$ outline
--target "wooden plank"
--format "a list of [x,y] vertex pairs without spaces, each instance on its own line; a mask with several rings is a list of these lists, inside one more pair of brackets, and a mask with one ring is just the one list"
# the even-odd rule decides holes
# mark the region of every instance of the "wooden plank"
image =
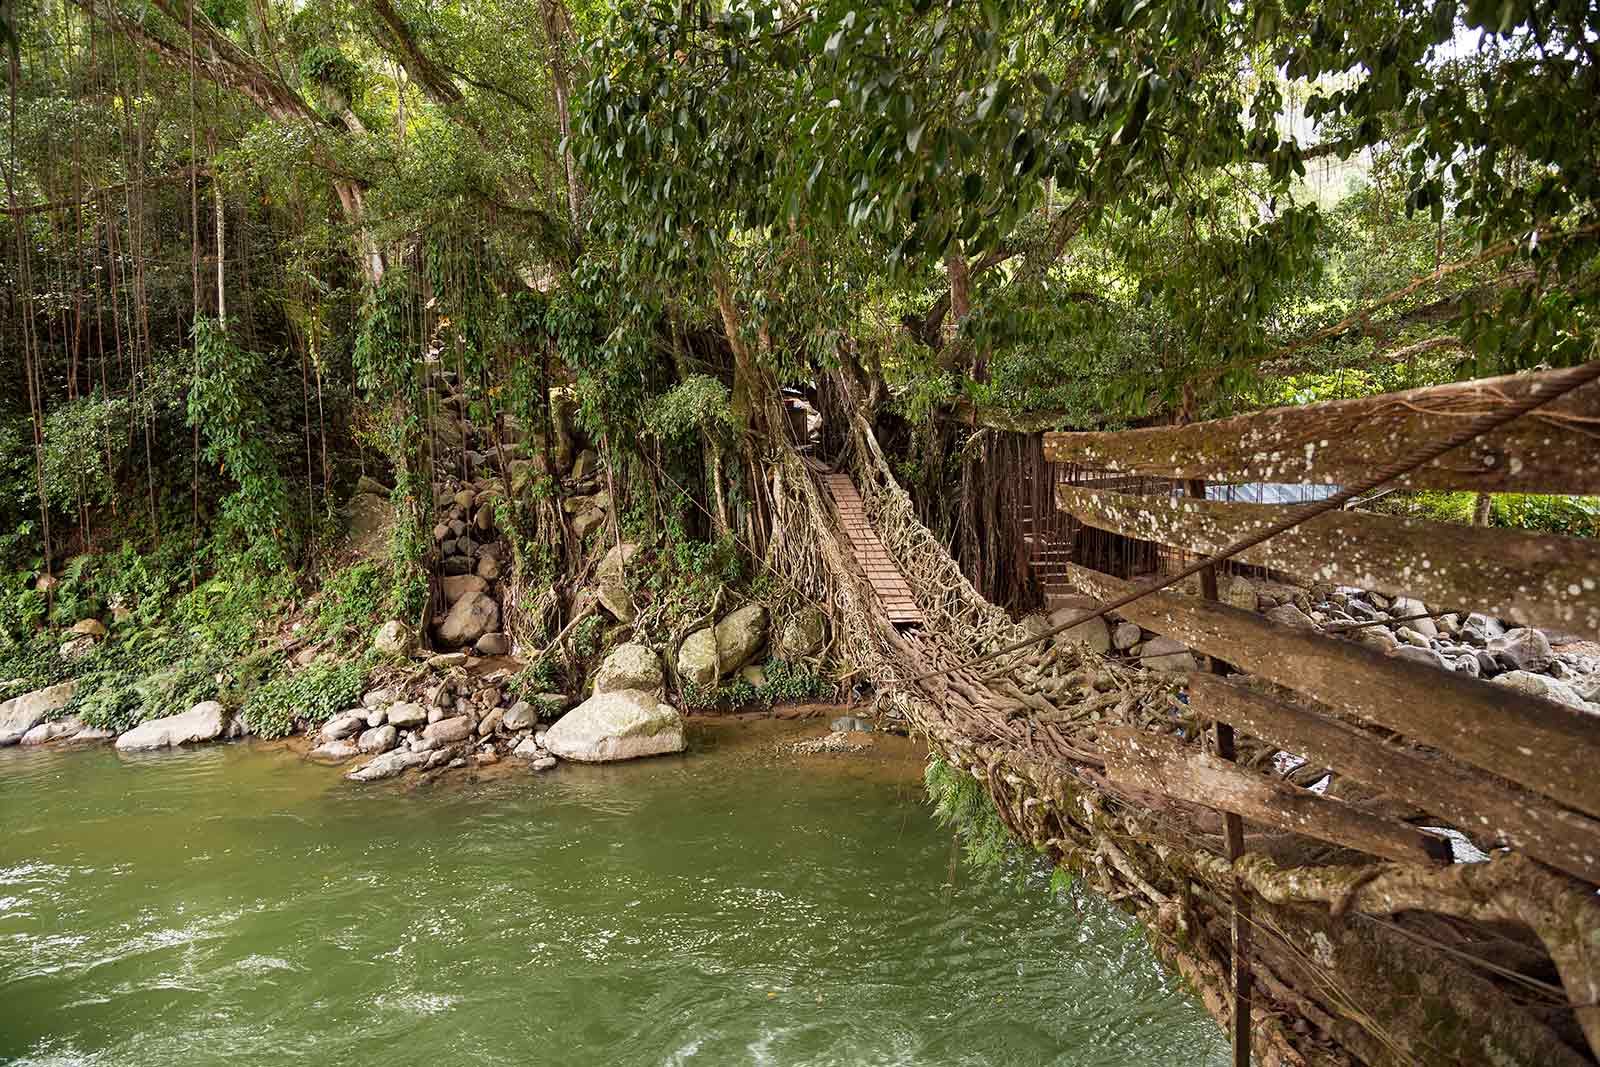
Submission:
[[[1341,713],[1385,727],[1591,815],[1600,815],[1600,717],[1457,673],[1383,655],[1363,645],[1314,632],[1277,625],[1256,614],[1170,592],[1152,593],[1118,610],[1123,616],[1275,683],[1299,691]],[[1075,588],[1105,601],[1132,589],[1127,582],[1073,564],[1069,577]]]
[[[1369,474],[1376,463],[1412,452],[1461,426],[1464,418],[1490,411],[1505,401],[1525,397],[1542,374],[1501,377],[1355,399],[1275,409],[1208,422],[1111,432],[1048,433],[1043,436],[1046,459],[1094,468],[1179,479],[1204,477],[1214,481],[1347,484]],[[1394,483],[1407,488],[1463,489],[1471,491],[1600,494],[1600,464],[1579,459],[1594,453],[1593,424],[1600,416],[1600,382],[1594,382],[1445,456]]]
[[1426,864],[1449,862],[1449,843],[1397,820],[1372,814],[1340,801],[1246,770],[1167,735],[1150,734],[1127,726],[1101,731],[1098,740],[1105,752],[1107,778],[1112,782],[1239,814],[1250,820],[1403,863]]
[[1190,701],[1200,715],[1229,721],[1235,728],[1367,784],[1436,815],[1483,839],[1509,846],[1594,884],[1600,884],[1600,822],[1558,807],[1542,797],[1464,769],[1441,758],[1385,742],[1363,730],[1311,710],[1198,671],[1190,676]]
[[[1236,556],[1240,561],[1279,569],[1309,581],[1330,581],[1518,620],[1524,624],[1600,635],[1600,541],[1388,517],[1352,511],[1335,511],[1320,515]],[[1283,506],[1110,493],[1063,485],[1058,486],[1058,504],[1083,522],[1103,530],[1184,548],[1204,556],[1215,553],[1281,519],[1291,508]]]

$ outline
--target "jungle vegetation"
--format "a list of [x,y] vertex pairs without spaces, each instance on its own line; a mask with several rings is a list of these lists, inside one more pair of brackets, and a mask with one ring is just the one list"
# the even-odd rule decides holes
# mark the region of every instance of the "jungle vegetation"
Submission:
[[[783,435],[778,389],[843,377],[935,532],[959,540],[961,452],[981,424],[1089,427],[1189,418],[1593,359],[1600,186],[1600,6],[1572,0],[1240,0],[766,2],[518,0],[3,0],[0,33],[7,63],[0,322],[0,682],[86,671],[176,670],[164,683],[194,693],[275,674],[277,663],[225,669],[285,619],[354,643],[374,618],[418,612],[436,419],[428,376],[454,373],[478,426],[518,425],[548,444],[564,410],[620,479],[649,486],[619,518],[625,535],[669,542],[685,576],[744,573],[769,531],[760,452]],[[511,507],[522,582],[562,589],[589,552],[564,529],[545,477],[531,480]],[[390,486],[397,519],[388,560],[353,570],[339,553],[340,506],[368,472]],[[54,660],[53,630],[111,610],[138,634],[71,668]],[[1499,508],[1488,519],[1593,534],[1584,501]],[[129,722],[156,702],[129,690],[101,717]],[[1470,499],[1416,502],[1470,519]]]

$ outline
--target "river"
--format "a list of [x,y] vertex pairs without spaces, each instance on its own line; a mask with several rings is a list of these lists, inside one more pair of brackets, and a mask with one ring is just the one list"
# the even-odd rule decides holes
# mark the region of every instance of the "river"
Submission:
[[135,759],[100,749],[0,751],[0,1063],[39,1065],[383,1064],[387,1067],[483,1064],[1102,1065],[1225,1064],[1225,1040],[1192,996],[1161,971],[1135,925],[1087,891],[1050,898],[1039,875],[1021,892],[1002,878],[950,877],[951,842],[924,805],[909,742],[879,736],[874,754],[797,757],[780,752],[781,723],[697,726],[690,755],[599,768],[564,765],[542,778],[510,766],[424,785],[355,786],[281,745],[231,744]]

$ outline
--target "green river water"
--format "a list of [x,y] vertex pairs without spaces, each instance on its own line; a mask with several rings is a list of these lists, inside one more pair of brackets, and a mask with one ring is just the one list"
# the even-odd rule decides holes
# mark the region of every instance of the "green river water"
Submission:
[[600,768],[564,765],[543,778],[509,766],[423,785],[356,786],[280,747],[237,743],[132,760],[109,750],[0,750],[0,1063],[65,1065],[358,1064],[435,1067],[478,1064],[1083,1065],[1224,1064],[1224,1039],[1193,997],[1160,971],[1141,935],[1124,917],[1086,892],[1059,899],[962,872],[949,888],[950,837],[930,820],[908,749],[891,766],[865,756],[779,756],[773,732],[700,727],[690,755]]

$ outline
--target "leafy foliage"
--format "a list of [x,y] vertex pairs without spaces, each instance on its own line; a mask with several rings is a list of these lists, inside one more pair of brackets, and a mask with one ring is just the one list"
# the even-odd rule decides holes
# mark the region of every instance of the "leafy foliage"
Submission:
[[249,694],[241,709],[245,723],[256,736],[270,739],[286,736],[298,726],[316,727],[340,711],[358,704],[366,681],[365,672],[359,663],[319,660],[299,670],[283,669]]

